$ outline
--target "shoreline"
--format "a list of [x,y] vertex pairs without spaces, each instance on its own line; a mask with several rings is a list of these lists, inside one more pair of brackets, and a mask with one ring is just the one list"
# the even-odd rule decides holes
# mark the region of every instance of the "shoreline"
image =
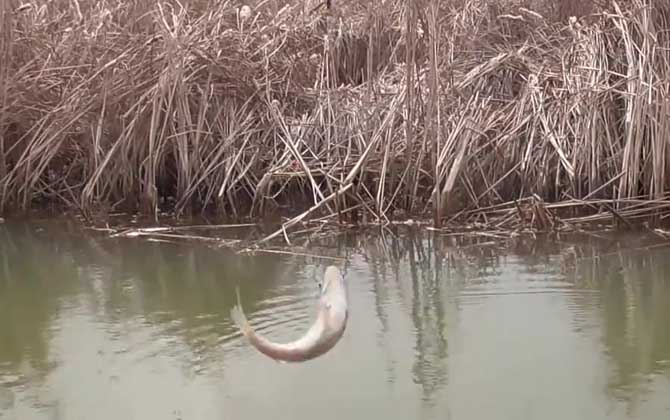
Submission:
[[[546,204],[529,199],[503,206],[495,206],[487,213],[472,213],[469,219],[456,219],[439,227],[434,226],[433,220],[426,218],[421,219],[403,218],[381,222],[351,223],[338,221],[336,213],[327,217],[299,220],[286,216],[272,219],[236,219],[201,216],[179,217],[165,213],[157,218],[136,213],[119,213],[107,215],[98,219],[88,220],[80,214],[70,212],[60,213],[34,211],[30,214],[6,218],[3,225],[10,226],[16,223],[59,223],[73,226],[77,229],[95,231],[109,238],[142,238],[156,242],[196,242],[217,248],[227,248],[237,253],[274,252],[283,253],[300,243],[307,243],[331,237],[354,235],[375,236],[387,234],[396,235],[402,232],[416,234],[423,232],[427,234],[479,242],[485,246],[516,239],[542,241],[546,239],[562,241],[567,238],[584,237],[620,236],[631,233],[647,235],[670,244],[670,231],[667,217],[654,224],[650,224],[650,220],[659,220],[658,214],[651,217],[643,213],[654,213],[654,208],[642,208],[642,217],[628,219],[612,209],[606,201],[579,203],[572,201]],[[554,214],[560,210],[592,208],[596,203],[601,205],[600,212],[563,219]]]

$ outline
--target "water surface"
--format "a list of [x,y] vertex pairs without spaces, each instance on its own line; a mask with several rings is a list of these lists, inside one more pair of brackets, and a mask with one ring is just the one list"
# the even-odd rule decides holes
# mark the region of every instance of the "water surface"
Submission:
[[[453,237],[421,233],[360,239],[331,239],[309,250],[341,261],[282,254],[237,255],[195,243],[169,243],[105,237],[62,224],[0,224],[0,419],[163,419],[502,419],[670,419],[670,247],[644,248],[645,237],[630,235],[618,240],[594,238],[573,243],[518,241],[503,252],[494,243],[456,247]],[[327,356],[302,364],[280,364],[267,359],[241,340],[228,315],[239,286],[245,311],[253,324],[271,339],[285,341],[298,337],[312,320],[318,284],[327,263],[339,265],[349,281],[350,323],[342,340]]]

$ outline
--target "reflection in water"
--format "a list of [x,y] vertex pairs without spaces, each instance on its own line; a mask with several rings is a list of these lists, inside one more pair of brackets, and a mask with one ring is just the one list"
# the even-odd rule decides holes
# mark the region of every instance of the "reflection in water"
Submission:
[[47,231],[33,232],[24,227],[10,230],[0,225],[0,264],[2,268],[0,275],[0,344],[0,369],[15,375],[22,366],[24,370],[31,366],[40,372],[47,369],[48,362],[47,358],[49,341],[53,333],[53,321],[58,315],[61,308],[61,299],[76,292],[73,280],[77,274],[68,251],[60,252]]
[[602,258],[592,258],[578,270],[579,276],[584,282],[598,287],[598,298],[599,316],[602,320],[602,339],[609,357],[615,365],[610,374],[608,390],[614,397],[627,401],[631,410],[635,410],[640,403],[646,398],[646,394],[654,391],[653,378],[657,375],[667,375],[670,371],[670,329],[668,325],[670,318],[670,264],[667,251],[651,251],[632,255],[620,253]]
[[352,320],[341,342],[326,356],[302,365],[289,367],[262,359],[242,341],[228,314],[235,301],[234,287],[239,285],[244,307],[253,325],[270,339],[286,342],[300,335],[310,323],[318,290],[316,282],[331,261],[288,255],[240,256],[194,244],[151,243],[140,239],[114,239],[82,232],[80,228],[63,225],[0,225],[0,419],[140,418],[145,419],[248,418],[348,418],[522,418],[657,419],[670,415],[670,308],[669,249],[629,250],[641,246],[642,237],[579,240],[570,243],[512,238],[505,244],[512,252],[502,252],[490,237],[478,241],[414,230],[400,237],[387,230],[378,237],[329,238],[310,251],[347,259],[341,268],[348,278]]
[[[400,266],[402,261],[407,261],[412,285],[412,320],[416,333],[416,342],[415,347],[416,357],[412,367],[414,381],[422,386],[424,400],[430,402],[437,390],[447,383],[447,340],[445,336],[446,323],[444,298],[439,275],[439,257],[432,261],[431,257],[438,256],[422,246],[421,238],[412,234],[403,242],[407,247],[407,255],[399,254],[395,265]],[[401,272],[399,266],[396,271]]]

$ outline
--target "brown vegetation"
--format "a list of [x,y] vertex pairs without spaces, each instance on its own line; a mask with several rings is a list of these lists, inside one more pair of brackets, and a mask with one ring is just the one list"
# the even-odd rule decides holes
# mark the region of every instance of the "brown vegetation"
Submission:
[[383,221],[399,217],[431,217],[439,224],[447,220],[486,220],[491,210],[524,219],[523,200],[529,196],[544,228],[553,224],[554,214],[536,203],[570,203],[562,208],[581,208],[598,215],[660,217],[669,214],[670,126],[670,3],[647,0],[570,1],[530,0],[366,1],[334,0],[330,10],[308,1],[254,0],[246,11],[241,1],[174,0],[4,0],[0,9],[0,211],[23,211],[49,203],[77,209],[87,216],[98,209],[153,212],[160,208],[180,214],[210,210],[233,216],[258,216],[288,207],[295,223],[315,214]]

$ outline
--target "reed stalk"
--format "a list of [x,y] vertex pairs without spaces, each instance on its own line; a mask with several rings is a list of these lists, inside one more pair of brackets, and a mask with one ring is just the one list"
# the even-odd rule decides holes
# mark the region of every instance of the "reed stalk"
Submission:
[[[668,220],[669,159],[670,109],[670,5],[652,0],[554,1],[477,0],[332,2],[315,10],[316,2],[289,2],[279,10],[274,2],[139,0],[4,0],[0,9],[0,213],[53,207],[78,211],[89,217],[104,211],[189,214],[193,212],[212,212],[238,218],[283,214],[292,226],[306,218],[340,214],[339,223],[380,222],[411,218],[432,218],[434,225],[495,218],[488,209],[499,207],[509,217],[500,223],[518,225],[524,220],[516,204],[533,201],[534,223],[551,224],[552,217],[581,217]],[[570,203],[570,214],[559,213],[553,204]],[[647,200],[643,212],[633,203]]]

